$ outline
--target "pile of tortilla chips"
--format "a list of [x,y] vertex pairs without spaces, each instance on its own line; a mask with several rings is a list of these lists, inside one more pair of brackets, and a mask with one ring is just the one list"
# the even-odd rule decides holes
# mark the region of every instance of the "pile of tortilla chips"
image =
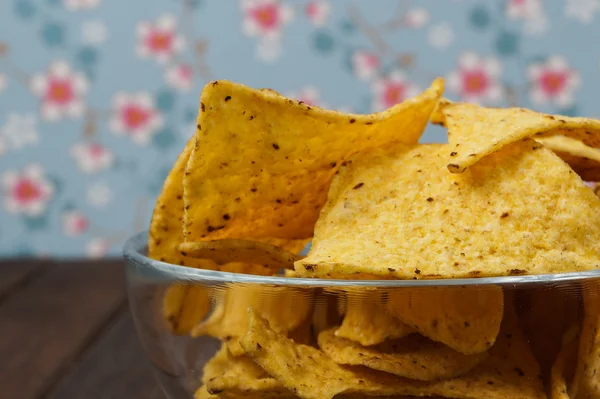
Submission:
[[[550,115],[514,108],[494,109],[444,100],[441,78],[420,94],[378,114],[357,115],[325,110],[284,97],[269,89],[256,90],[226,81],[213,81],[202,90],[196,133],[177,160],[158,198],[150,226],[149,257],[182,266],[246,274],[318,278],[404,280],[471,278],[600,270],[600,203],[594,181],[600,180],[600,120]],[[600,399],[600,282],[563,291],[539,288],[518,292],[494,285],[436,285],[373,289],[350,287],[330,291],[299,287],[233,284],[219,290],[177,282],[165,291],[162,310],[167,326],[174,334],[209,335],[223,341],[220,351],[206,363],[196,398],[403,398],[420,397],[473,399],[543,398]],[[429,121],[448,128],[448,144],[418,144]],[[305,257],[298,254],[311,239],[313,244]]]

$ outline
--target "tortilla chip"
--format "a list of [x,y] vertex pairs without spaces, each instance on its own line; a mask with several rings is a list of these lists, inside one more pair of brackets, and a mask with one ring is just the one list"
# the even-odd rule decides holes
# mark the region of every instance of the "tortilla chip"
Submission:
[[[271,270],[266,270],[260,265],[240,267],[239,264],[220,266],[211,260],[188,257],[181,254],[178,248],[183,239],[182,225],[184,208],[183,201],[183,178],[186,165],[195,143],[195,139],[191,138],[187,143],[184,149],[177,159],[164,183],[163,188],[156,202],[149,228],[148,254],[150,258],[172,264],[204,269],[257,274],[271,274]],[[210,304],[209,294],[204,287],[187,284],[174,284],[166,290],[163,302],[163,314],[171,331],[176,334],[186,334],[205,316]],[[307,240],[286,240],[267,238],[265,241],[297,253],[305,246]]]
[[375,345],[385,341],[404,337],[416,331],[388,313],[385,307],[383,293],[379,292],[368,292],[367,295],[362,296],[351,294],[347,295],[346,313],[342,323],[335,333],[336,336],[354,341],[364,346]]
[[418,141],[443,90],[443,80],[438,79],[423,94],[395,106],[385,112],[368,115],[355,115],[323,110],[265,91],[256,90],[227,81],[215,81],[206,85],[202,92],[195,146],[188,162],[184,179],[184,237],[188,242],[229,238],[254,239],[264,237],[299,239],[311,237],[320,209],[326,200],[328,187],[340,163],[351,154],[395,141],[414,144]]
[[570,327],[581,320],[581,305],[578,289],[558,289],[554,287],[543,287],[537,288],[531,287],[518,292],[518,308],[520,324],[545,377],[545,381],[549,381],[550,371],[560,350],[564,334]]
[[577,334],[566,333],[565,340],[553,366],[551,370],[550,395],[550,399],[570,399],[570,396],[568,392],[568,383],[573,376],[574,371],[577,359],[577,346],[578,342],[577,338]]
[[298,255],[271,244],[255,241],[235,239],[225,239],[221,240],[194,242],[187,242],[180,244],[179,248],[182,255],[197,258],[209,258],[217,261],[221,263],[232,262],[246,262],[254,264],[260,264],[277,270],[283,268],[293,269],[293,262],[301,258]]
[[[439,112],[434,114],[434,121],[443,122],[447,126],[450,146],[447,155],[448,169],[453,173],[461,173],[468,167],[473,165],[481,159],[511,143],[519,141],[525,138],[535,138],[554,136],[566,136],[577,140],[592,148],[600,148],[600,121],[594,119],[544,114],[521,108],[484,108],[473,104],[459,103],[445,103],[438,108]],[[439,121],[440,112],[444,119]]]
[[301,326],[311,315],[313,307],[313,300],[312,293],[308,290],[291,289],[287,287],[255,286],[237,284],[229,286],[219,299],[214,312],[205,322],[196,326],[192,331],[192,336],[211,335],[227,343],[228,347],[232,354],[238,356],[244,353],[239,343],[239,339],[248,331],[248,308],[253,307],[263,317],[267,319],[278,333],[288,334]]
[[189,284],[177,283],[168,287],[163,298],[163,314],[166,321],[172,332],[179,335],[185,334],[192,330],[193,327],[202,321],[207,314],[210,308],[210,291],[207,287]]
[[600,180],[600,149],[590,147],[578,140],[563,136],[550,136],[552,137],[536,138],[536,140],[554,152],[574,170],[583,180],[592,181],[596,181]]
[[474,399],[545,398],[538,367],[522,335],[517,327],[515,317],[506,317],[503,326],[503,331],[487,359],[466,375],[453,379],[431,382],[417,381],[399,377],[361,367],[343,366],[336,363],[318,349],[309,346],[296,344],[284,336],[273,331],[269,326],[267,321],[259,317],[256,312],[251,311],[249,332],[242,338],[241,344],[247,354],[268,373],[301,398],[306,399],[329,399],[340,393],[353,394],[437,396]]
[[509,145],[483,159],[461,174],[449,174],[444,165],[449,145],[388,146],[348,160],[334,180],[325,206],[316,227],[311,249],[306,258],[295,263],[295,270],[302,276],[343,278],[358,272],[403,279],[440,278],[459,278],[570,272],[597,269],[600,265],[600,201],[572,170],[550,150],[529,138]]
[[465,355],[451,349],[445,345],[435,342],[416,334],[400,339],[388,341],[378,345],[367,347],[359,344],[348,339],[336,337],[335,328],[320,333],[318,338],[319,346],[328,356],[338,364],[359,365],[386,372],[402,377],[425,381],[453,378],[463,375],[487,358],[487,352],[473,355]]
[[392,315],[413,328],[421,334],[435,341],[440,342],[461,353],[470,354],[485,352],[494,344],[501,325],[504,308],[504,302],[502,288],[494,286],[479,287],[475,286],[457,287],[431,287],[398,289],[390,291],[387,309]]
[[577,365],[573,382],[572,392],[570,396],[574,398],[585,398],[596,399],[600,398],[600,287],[600,283],[594,281],[582,285],[583,296],[584,300],[584,318],[581,331]]
[[218,394],[224,391],[232,394],[273,393],[283,394],[287,393],[291,395],[289,391],[284,388],[280,382],[270,376],[262,369],[246,356],[240,356],[236,357],[232,356],[224,344],[214,357],[204,366],[202,381],[208,394]]

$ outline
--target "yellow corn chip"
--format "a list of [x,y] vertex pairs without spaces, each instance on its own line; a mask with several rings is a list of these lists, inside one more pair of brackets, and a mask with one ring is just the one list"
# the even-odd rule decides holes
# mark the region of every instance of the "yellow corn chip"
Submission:
[[387,306],[389,312],[403,322],[412,327],[421,334],[435,341],[440,342],[461,353],[470,354],[485,352],[494,344],[501,325],[504,308],[503,293],[501,287],[489,286],[483,287],[469,286],[467,287],[431,287],[399,289],[390,291]]
[[581,331],[577,365],[573,382],[571,397],[576,398],[585,398],[596,399],[600,398],[600,294],[600,285],[598,280],[582,285],[584,301],[584,318]]
[[271,377],[251,360],[245,356],[233,357],[224,345],[215,356],[206,364],[203,370],[203,376],[202,381],[208,394],[218,394],[224,391],[233,394],[259,393],[264,394],[269,393],[290,394],[279,381]]
[[310,318],[313,307],[313,300],[312,293],[307,290],[296,290],[285,287],[259,286],[250,286],[237,284],[228,287],[219,300],[214,313],[204,322],[196,326],[192,331],[192,336],[209,335],[216,337],[226,342],[228,347],[232,354],[237,356],[242,355],[243,351],[239,344],[239,340],[248,330],[248,308],[252,306],[261,316],[266,318],[277,332],[287,334],[299,328],[306,320]]
[[447,154],[448,168],[452,173],[461,173],[468,167],[474,164],[487,155],[497,151],[508,144],[519,141],[525,138],[535,138],[553,136],[566,136],[578,140],[590,147],[596,148],[600,147],[600,121],[587,118],[543,114],[521,108],[485,108],[472,104],[447,102],[442,104],[432,118],[434,122],[442,122],[447,126],[450,146]]
[[382,292],[367,292],[366,295],[357,295],[349,293],[347,297],[347,309],[342,323],[335,333],[336,336],[354,341],[366,346],[378,344],[391,339],[401,338],[416,331],[393,316],[389,314],[385,307],[383,296]]
[[583,180],[590,181],[596,181],[600,180],[600,149],[589,147],[579,140],[563,136],[553,136],[549,137],[542,137],[535,139],[554,152],[570,166]]
[[550,395],[550,399],[570,399],[570,396],[568,392],[568,384],[573,375],[577,358],[577,344],[578,342],[576,333],[572,333],[577,329],[572,329],[564,335],[565,340],[553,366],[551,370]]
[[[183,217],[183,186],[182,182],[186,164],[194,145],[195,139],[190,139],[177,159],[164,183],[163,188],[156,202],[149,229],[148,254],[150,258],[173,264],[205,269],[244,273],[267,275],[272,273],[271,269],[266,269],[260,265],[252,265],[242,266],[238,263],[222,266],[218,266],[213,260],[197,259],[181,255],[178,248],[183,239],[182,223]],[[187,284],[174,284],[166,290],[163,302],[163,315],[170,329],[177,334],[186,334],[197,324],[201,321],[209,307],[209,294],[204,287]],[[263,240],[294,252],[300,251],[306,245],[306,240],[285,240],[268,238]]]
[[436,396],[471,399],[545,398],[538,365],[518,328],[514,316],[506,317],[503,326],[503,331],[488,358],[464,376],[452,379],[432,382],[416,381],[375,371],[362,367],[342,366],[327,357],[321,350],[305,345],[299,345],[282,335],[275,332],[269,327],[268,322],[251,311],[249,332],[242,338],[241,344],[246,354],[272,376],[277,379],[287,388],[303,399],[330,399],[339,393],[354,394]]
[[362,273],[406,279],[419,278],[456,278],[569,272],[597,269],[600,265],[600,201],[572,170],[550,150],[529,138],[507,146],[483,159],[461,174],[449,174],[444,165],[449,145],[389,146],[349,159],[334,180],[316,228],[311,249],[306,258],[294,263],[298,275],[314,277],[342,277]]
[[443,90],[443,81],[439,78],[423,94],[393,107],[385,112],[369,115],[354,115],[324,110],[288,99],[271,92],[256,90],[226,81],[215,81],[205,86],[201,98],[195,147],[188,162],[184,179],[184,234],[186,242],[230,238],[254,239],[264,237],[293,238],[310,238],[320,209],[326,200],[328,187],[340,163],[354,152],[379,146],[394,141],[417,143]]
[[226,262],[246,262],[264,265],[274,269],[289,268],[293,268],[293,263],[301,257],[280,247],[262,242],[236,239],[224,239],[224,240],[189,242],[182,243],[179,248],[182,255],[197,258],[208,258],[225,263]]
[[487,358],[487,352],[473,355],[464,355],[442,344],[435,342],[416,334],[400,339],[388,341],[381,344],[368,347],[363,346],[348,339],[336,337],[335,329],[330,329],[319,334],[318,339],[319,346],[331,359],[340,364],[355,365],[360,365],[392,374],[417,380],[428,381],[457,377],[466,373]]

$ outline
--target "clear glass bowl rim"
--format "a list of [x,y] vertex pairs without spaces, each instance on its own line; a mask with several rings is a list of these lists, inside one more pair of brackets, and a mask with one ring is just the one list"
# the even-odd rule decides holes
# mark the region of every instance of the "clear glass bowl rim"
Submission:
[[551,274],[473,278],[451,279],[405,280],[351,280],[265,276],[206,270],[171,264],[155,260],[146,256],[147,250],[148,232],[144,231],[137,234],[128,239],[123,248],[123,256],[126,261],[136,266],[136,275],[158,282],[184,281],[190,283],[199,283],[204,284],[208,282],[223,283],[245,283],[282,286],[319,287],[345,287],[352,286],[381,288],[394,287],[471,286],[494,285],[555,284],[596,278],[600,278],[600,269],[589,271]]

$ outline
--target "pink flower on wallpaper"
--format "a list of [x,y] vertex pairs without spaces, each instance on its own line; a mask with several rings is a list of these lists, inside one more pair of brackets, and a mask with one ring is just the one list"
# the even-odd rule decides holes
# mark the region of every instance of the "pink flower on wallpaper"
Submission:
[[501,63],[494,57],[485,58],[478,55],[473,52],[465,52],[458,58],[458,69],[450,73],[447,77],[447,86],[449,90],[459,95],[462,101],[474,103],[497,103],[503,98],[503,87],[500,82],[502,67]]
[[250,36],[257,36],[266,39],[277,39],[280,37],[282,28],[293,18],[293,9],[290,5],[278,0],[241,0],[242,11],[244,15],[242,28],[245,35]]
[[352,68],[355,75],[359,78],[364,80],[368,80],[374,77],[377,73],[381,65],[381,61],[379,57],[374,53],[370,51],[366,50],[356,50],[352,56]]
[[114,158],[112,152],[102,145],[98,143],[78,143],[71,147],[70,153],[74,157],[79,170],[85,173],[95,173],[108,168],[112,165]]
[[562,56],[554,55],[545,60],[547,62],[531,64],[528,68],[528,75],[530,83],[530,99],[536,104],[541,104],[550,102],[562,107],[566,107],[572,105],[574,101],[574,91],[581,85],[579,73],[571,68]]
[[137,35],[138,39],[136,51],[139,56],[143,58],[154,58],[161,63],[165,63],[175,54],[181,51],[184,47],[185,43],[183,37],[177,34],[177,22],[174,16],[168,14],[164,14],[157,19],[154,23],[147,21],[142,21],[137,24]]
[[403,72],[399,70],[395,70],[385,77],[379,77],[372,83],[371,88],[374,95],[373,106],[372,104],[373,111],[381,111],[391,107],[396,104],[401,102],[420,93],[419,87],[415,84],[409,81]]
[[30,164],[24,168],[21,172],[11,171],[5,172],[2,177],[2,191],[4,199],[4,207],[7,212],[29,216],[38,216],[43,213],[54,192],[54,186],[46,177],[43,168],[36,164]]
[[110,124],[111,129],[118,135],[128,135],[137,144],[144,145],[149,143],[152,135],[163,126],[163,118],[159,111],[155,108],[154,100],[150,93],[142,92],[133,94],[120,92],[116,94],[113,100],[113,109]]
[[286,94],[286,97],[292,98],[302,102],[307,105],[312,106],[317,106],[324,107],[320,100],[320,96],[319,92],[317,88],[311,85],[304,87],[296,92],[291,92]]
[[76,210],[70,210],[63,213],[62,218],[62,224],[63,232],[67,235],[73,237],[80,236],[88,230],[89,226],[89,220],[85,214],[80,211]]
[[100,259],[107,255],[110,248],[110,244],[108,240],[104,238],[94,238],[87,243],[85,247],[85,252],[86,256],[90,259]]
[[72,11],[83,10],[91,9],[97,7],[101,2],[101,0],[63,0],[63,4],[67,9]]
[[317,26],[321,26],[325,24],[330,14],[331,9],[331,5],[327,2],[322,0],[317,0],[315,1],[310,1],[304,8],[304,12],[312,24]]
[[51,121],[56,121],[66,116],[74,118],[82,116],[85,110],[85,105],[83,97],[88,92],[88,82],[84,75],[78,72],[72,71],[68,63],[58,60],[51,63],[46,73],[34,75],[30,80],[29,84],[32,92],[41,99],[41,114],[44,119]]
[[165,74],[165,79],[168,84],[172,87],[181,91],[188,91],[191,89],[193,82],[193,71],[192,67],[186,64],[181,64],[173,66],[166,69]]
[[426,9],[418,8],[409,9],[404,16],[404,25],[411,28],[419,28],[424,26],[429,20],[429,13]]

